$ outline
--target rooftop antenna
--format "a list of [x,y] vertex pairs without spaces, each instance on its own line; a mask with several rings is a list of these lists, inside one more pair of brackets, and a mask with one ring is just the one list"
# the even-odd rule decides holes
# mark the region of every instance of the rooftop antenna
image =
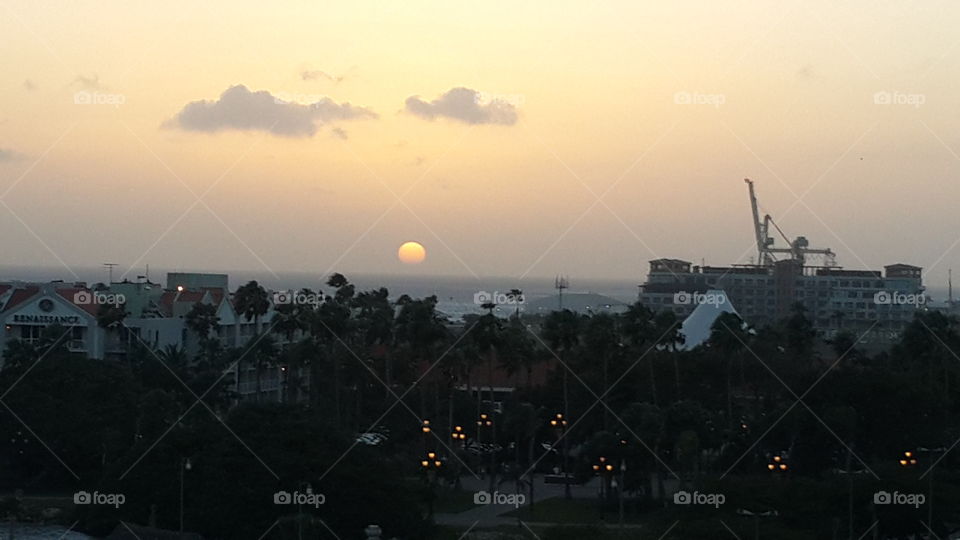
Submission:
[[569,280],[565,276],[559,275],[555,277],[555,283],[554,287],[559,291],[559,310],[563,311],[563,307],[562,300],[563,290],[569,288]]
[[113,268],[119,265],[116,263],[103,263],[103,266],[107,268],[108,270],[108,286],[113,283]]

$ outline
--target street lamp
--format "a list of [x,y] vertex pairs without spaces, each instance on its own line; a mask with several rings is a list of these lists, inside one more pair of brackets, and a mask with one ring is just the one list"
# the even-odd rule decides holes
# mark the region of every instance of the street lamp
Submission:
[[443,462],[435,452],[428,452],[420,462],[421,469],[425,472],[429,487],[429,517],[432,521],[434,515],[435,481],[437,471],[442,468]]
[[453,428],[453,430],[451,434],[451,438],[455,441],[459,441],[462,445],[466,439],[466,435],[462,427],[458,425]]
[[192,463],[190,458],[181,458],[179,472],[180,487],[179,508],[179,534],[182,539],[184,530],[184,472],[192,469]]
[[785,459],[780,455],[775,455],[767,465],[768,470],[772,472],[786,472],[790,469]]
[[903,457],[899,460],[899,464],[904,467],[915,466],[918,462],[914,456],[914,452],[910,451],[903,452]]
[[550,425],[557,430],[558,441],[562,439],[563,443],[562,448],[562,470],[564,485],[565,497],[570,500],[571,496],[569,481],[567,476],[568,466],[568,442],[566,436],[566,431],[568,422],[563,413],[556,413],[554,417],[550,421]]
[[421,423],[421,430],[424,434],[428,434],[431,432],[430,421],[431,420],[423,420]]
[[477,421],[478,443],[480,440],[481,429],[485,427],[490,428],[490,438],[489,479],[490,477],[489,488],[490,492],[494,491],[496,480],[495,466],[496,454],[495,450],[496,440],[496,434],[494,428],[494,423],[492,417],[485,413],[481,413]]
[[600,456],[597,463],[593,464],[592,467],[595,473],[599,475],[601,480],[601,490],[600,494],[602,498],[605,494],[606,483],[604,474],[612,472],[614,469],[614,465],[608,462],[606,457]]
[[[932,527],[933,519],[933,470],[937,462],[932,459],[934,454],[943,454],[948,450],[945,447],[931,448],[920,447],[915,450],[930,455],[932,466],[924,473],[920,477],[922,480],[924,475],[928,477],[928,493],[926,503],[928,513],[927,522]],[[915,466],[918,462],[913,451],[905,451],[899,462],[902,467],[906,467]]]

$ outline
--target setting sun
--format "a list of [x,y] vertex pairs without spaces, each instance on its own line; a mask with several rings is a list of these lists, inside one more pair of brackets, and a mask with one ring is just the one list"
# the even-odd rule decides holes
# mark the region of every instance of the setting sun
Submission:
[[420,243],[411,241],[401,245],[398,251],[398,257],[400,261],[406,264],[418,264],[425,260],[426,255],[425,248]]

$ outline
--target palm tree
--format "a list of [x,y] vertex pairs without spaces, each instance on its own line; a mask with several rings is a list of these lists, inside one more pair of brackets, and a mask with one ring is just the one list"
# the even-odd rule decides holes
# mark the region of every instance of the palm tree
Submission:
[[497,355],[500,363],[508,375],[514,376],[521,371],[525,371],[527,390],[532,389],[532,373],[535,363],[543,358],[537,352],[530,333],[519,317],[512,317],[504,328],[502,353]]
[[262,374],[265,369],[276,365],[277,353],[274,339],[269,335],[258,334],[254,336],[248,344],[250,348],[247,350],[246,355],[252,358],[252,362],[255,368],[256,380],[256,402],[261,402],[262,382]]
[[[629,406],[620,416],[629,428],[631,433],[643,441],[643,445],[632,444],[627,446],[634,454],[632,459],[641,460],[646,464],[651,464],[655,473],[657,481],[657,498],[662,498],[664,494],[664,487],[661,468],[658,459],[664,436],[664,414],[657,406],[647,403],[634,403]],[[654,459],[649,459],[649,454],[642,447],[651,448]],[[647,468],[647,473],[651,469]]]
[[[256,334],[253,339],[257,339],[261,331],[261,317],[266,314],[270,307],[267,291],[254,280],[238,288],[234,294],[234,306],[237,312],[245,317],[247,321],[255,321]],[[255,359],[256,379],[256,401],[259,402],[261,398],[261,370],[264,366],[263,359]]]
[[106,330],[107,332],[116,333],[125,351],[127,350],[128,340],[124,320],[129,314],[122,304],[100,304],[96,315],[98,326]]
[[629,306],[627,311],[621,316],[622,322],[620,328],[622,336],[633,349],[633,353],[639,356],[648,355],[648,365],[650,380],[652,401],[656,406],[658,402],[654,364],[655,355],[649,354],[646,349],[651,341],[655,340],[660,335],[654,335],[655,330],[653,322],[654,312],[639,302]]
[[[569,368],[564,358],[571,349],[579,343],[580,317],[572,311],[566,309],[562,311],[553,311],[547,317],[544,323],[543,332],[544,336],[552,350],[556,352],[560,361],[563,372],[563,397],[564,417],[569,420]],[[569,440],[568,436],[563,436],[563,468],[564,476],[569,473],[567,464],[568,458]],[[570,500],[572,496],[568,478],[564,477],[565,497]]]
[[357,332],[364,346],[369,350],[374,348],[383,354],[383,377],[388,397],[393,385],[393,380],[391,351],[394,339],[395,328],[395,307],[389,302],[389,291],[382,287],[378,289],[358,293],[352,305],[358,310],[357,317],[358,326]]
[[713,323],[710,336],[707,343],[710,348],[718,353],[725,372],[726,386],[728,429],[732,426],[733,419],[731,383],[733,360],[739,355],[746,345],[749,335],[744,329],[744,323],[736,313],[721,313]]
[[659,340],[659,344],[661,344],[670,352],[673,359],[677,400],[681,394],[680,372],[678,358],[676,351],[677,346],[684,343],[684,337],[680,332],[680,325],[676,315],[673,311],[661,311],[655,315],[653,320],[654,328],[654,333]]
[[217,313],[217,307],[211,304],[205,304],[197,301],[191,308],[184,318],[185,325],[197,335],[199,344],[203,355],[208,362],[212,363],[215,350],[219,343],[215,337],[211,337],[211,333],[216,336],[220,326],[219,323],[220,319]]
[[[348,350],[355,322],[352,318],[352,305],[355,288],[342,274],[333,273],[327,281],[327,285],[335,288],[335,294],[326,296],[324,301],[315,312],[312,320],[313,334],[328,360],[332,373],[329,379],[331,381],[335,420],[337,425],[341,425],[342,416],[341,399],[341,372],[340,365],[341,355]],[[317,363],[312,368],[311,383],[321,381],[320,374],[323,366]],[[319,399],[319,394],[314,392],[315,399]],[[318,386],[312,383],[312,387]]]
[[497,305],[493,303],[484,303],[481,307],[489,312],[479,318],[476,328],[472,334],[472,338],[477,345],[481,352],[485,354],[487,360],[488,382],[490,405],[492,408],[495,401],[495,397],[493,383],[493,361],[497,351],[502,345],[502,325],[499,318],[492,314]]
[[234,294],[234,306],[237,312],[245,317],[247,321],[254,320],[258,334],[260,330],[260,319],[270,309],[270,304],[267,292],[257,281],[253,280],[242,286],[237,289]]
[[[450,336],[448,332],[436,310],[437,296],[431,296],[418,300],[412,300],[407,297],[401,297],[398,301],[400,309],[396,319],[396,329],[395,336],[397,344],[406,351],[407,359],[407,370],[420,368],[425,361],[431,357],[436,346]],[[419,388],[421,417],[426,417],[426,394],[423,388]]]
[[[603,407],[603,430],[609,430],[609,407],[607,403],[608,396],[609,364],[611,358],[619,351],[619,332],[617,326],[617,318],[609,314],[603,313],[598,313],[587,319],[584,331],[584,341],[587,347],[587,354],[591,357],[595,355],[600,357],[600,365],[602,373],[602,386],[601,403]],[[594,364],[590,357],[590,366]]]

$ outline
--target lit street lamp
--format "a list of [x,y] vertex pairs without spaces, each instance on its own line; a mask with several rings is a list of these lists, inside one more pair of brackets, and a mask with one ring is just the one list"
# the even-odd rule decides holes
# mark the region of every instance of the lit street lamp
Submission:
[[434,516],[435,481],[437,472],[443,467],[443,462],[435,452],[428,452],[425,457],[420,462],[421,469],[425,472],[429,488],[429,518],[432,520]]
[[775,455],[767,465],[768,470],[775,473],[780,472],[786,473],[790,469],[785,459],[780,455]]
[[562,439],[562,471],[564,484],[565,496],[567,499],[571,499],[571,494],[568,475],[568,441],[566,437],[566,432],[568,421],[562,413],[557,413],[550,421],[550,426],[557,430],[557,437],[558,441]]
[[490,442],[489,484],[489,492],[494,492],[496,485],[495,461],[496,457],[495,447],[496,443],[496,434],[493,420],[491,416],[485,413],[481,413],[477,422],[478,444],[481,440],[480,435],[482,427],[490,428]]

